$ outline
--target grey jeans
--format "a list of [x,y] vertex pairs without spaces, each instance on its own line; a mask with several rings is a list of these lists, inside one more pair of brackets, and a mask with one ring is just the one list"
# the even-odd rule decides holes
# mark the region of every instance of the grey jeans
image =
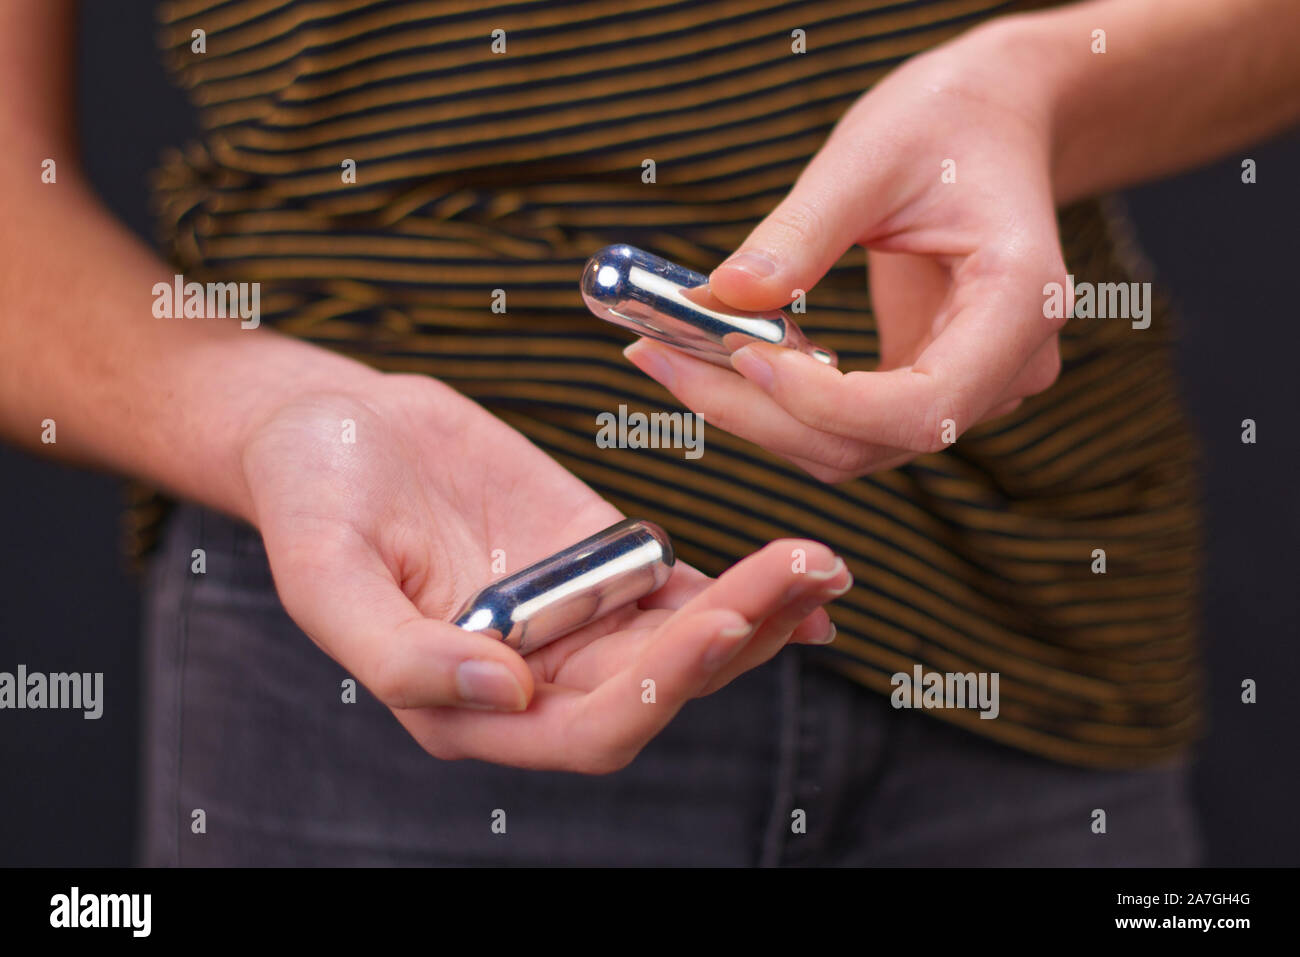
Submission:
[[[382,705],[360,688],[354,704],[343,702],[344,670],[317,649],[281,608],[257,531],[210,512],[184,505],[172,517],[148,577],[146,739],[142,862],[151,865],[370,865],[555,864],[625,865],[1192,865],[1199,860],[1199,842],[1184,764],[1143,771],[1096,771],[1059,765],[982,739],[919,712],[904,711],[819,664],[811,649],[790,648],[713,696],[692,702],[625,770],[603,777],[515,770],[472,761],[443,762],[424,753]],[[191,573],[192,551],[205,551],[206,574]],[[1093,833],[1093,811],[1106,811],[1106,833]]]

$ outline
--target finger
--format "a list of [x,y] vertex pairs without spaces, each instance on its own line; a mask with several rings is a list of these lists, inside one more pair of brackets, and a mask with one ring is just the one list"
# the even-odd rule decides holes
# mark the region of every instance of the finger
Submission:
[[838,485],[861,477],[867,474],[878,474],[900,466],[916,458],[920,452],[880,447],[884,452],[884,457],[870,463],[869,467],[859,471],[850,471],[831,468],[820,463],[794,457],[787,457],[790,462],[808,473],[818,480],[830,485]]
[[[829,618],[820,607],[851,589],[853,579],[844,562],[821,543],[795,539],[775,541],[728,570],[683,607],[679,613],[691,613],[704,608],[729,608],[742,613],[755,629],[754,637],[709,690],[720,687],[741,673],[769,659],[792,639],[811,644],[828,642],[832,636]],[[567,669],[575,662],[566,662]]]
[[940,257],[903,253],[892,253],[868,250],[867,282],[880,336],[879,340],[880,358],[878,368],[885,370],[913,364],[934,332],[933,319],[948,313],[947,297],[951,294],[952,280],[951,268]]
[[[678,561],[674,564],[668,580],[663,586],[634,603],[615,610],[595,621],[550,643],[528,655],[528,662],[535,674],[553,675],[560,666],[574,663],[584,650],[599,639],[602,649],[611,645],[611,634],[631,629],[644,630],[637,627],[647,611],[660,610],[671,611],[680,607],[709,585],[713,580],[686,563]],[[569,685],[575,685],[574,681],[565,681]],[[583,687],[579,681],[576,686]]]
[[731,609],[712,608],[680,612],[658,629],[633,664],[596,689],[584,703],[584,713],[570,727],[567,737],[588,753],[599,753],[616,768],[626,764],[692,699],[699,696],[718,673],[752,641],[756,631],[744,616]]
[[1033,356],[1011,384],[1003,392],[993,407],[980,418],[979,423],[989,422],[1007,415],[1019,408],[1025,398],[1047,390],[1059,376],[1061,362],[1058,337],[1052,337]]
[[361,536],[349,531],[336,535],[333,542],[314,541],[284,548],[267,541],[274,576],[283,605],[299,626],[386,705],[395,708],[451,706],[519,711],[526,707],[533,691],[532,672],[520,656],[502,643],[423,616],[397,585],[390,571]]
[[866,470],[884,452],[877,447],[853,438],[822,431],[794,417],[754,383],[732,372],[652,340],[643,339],[624,349],[624,355],[642,371],[668,389],[688,408],[702,415],[709,424],[789,459],[793,457],[817,463],[827,468],[857,473]]
[[[831,621],[822,606],[847,592],[852,586],[852,576],[842,561],[835,561],[830,568],[790,573],[799,577],[798,588],[787,588],[781,604],[773,606],[761,621],[755,621],[755,635],[741,656],[731,664],[724,678],[710,687],[715,688],[771,657],[786,643],[825,644],[832,638]],[[608,661],[627,659],[652,638],[653,631],[664,619],[655,619],[653,615],[667,615],[667,609],[660,608],[650,612],[643,612],[622,627],[615,625],[597,640],[589,640],[579,649],[562,660],[564,685],[572,687],[593,689],[608,672]],[[796,545],[790,550],[792,567],[803,569],[805,562]],[[531,656],[529,662],[535,664],[553,645]]]
[[813,573],[816,587],[794,598],[763,621],[756,634],[700,693],[711,694],[746,672],[768,661],[789,643],[824,645],[834,641],[836,630],[829,614],[822,606],[847,593],[853,587],[853,577],[841,560],[827,572]]
[[1061,360],[1058,336],[1051,336],[1031,357],[999,398],[999,403],[1004,403],[1016,399],[1022,399],[1045,391],[1055,383],[1059,376],[1061,368]]
[[708,586],[713,581],[697,569],[678,560],[674,565],[672,573],[665,585],[643,598],[637,603],[637,607],[644,610],[653,609],[665,609],[674,610],[680,607]]
[[751,623],[759,623],[791,602],[807,596],[841,569],[844,563],[824,544],[804,539],[784,539],[771,542],[725,571],[713,584],[686,603],[681,610],[685,612],[722,608],[737,611]]
[[[829,630],[826,616],[816,617],[816,609],[846,589],[852,580],[844,564],[819,543],[794,540],[772,543],[726,572],[715,582],[688,566],[681,587],[672,596],[661,596],[674,582],[633,606],[627,606],[531,654],[528,660],[541,681],[553,680],[560,673],[565,686],[585,689],[594,688],[608,673],[610,662],[624,660],[650,639],[655,627],[673,612],[687,608],[723,607],[727,600],[750,589],[779,588],[768,605],[749,600],[741,607],[763,642],[773,645],[755,663],[767,658],[793,637],[796,627],[807,619],[799,638],[812,644],[824,639]],[[711,596],[707,595],[723,582],[722,590]],[[771,625],[775,615],[780,623]]]
[[993,421],[1009,414],[1014,411],[1023,403],[1023,399],[1014,399],[996,406],[985,414],[978,422],[983,423]]
[[[836,629],[831,615],[828,610],[820,605],[796,623],[794,628],[787,632],[787,636],[782,643],[816,645],[830,644],[836,634]],[[831,594],[827,600],[833,600],[839,594]],[[853,587],[850,581],[848,588]]]
[[846,136],[833,134],[805,168],[787,196],[747,237],[736,252],[711,273],[709,280],[710,289],[722,300],[733,307],[748,310],[767,310],[789,303],[799,290],[809,291],[859,238],[867,234],[874,224],[871,213],[876,186],[861,156]]
[[842,372],[799,353],[766,344],[749,345],[731,356],[734,368],[765,391],[796,418],[814,428],[878,444],[920,452],[938,451],[977,421],[991,407],[1028,361],[1057,329],[1056,321],[1043,318],[1021,290],[1008,291],[995,282],[969,282],[955,301],[955,315],[912,366],[880,372]]
[[765,618],[759,626],[755,638],[736,660],[741,662],[752,661],[751,667],[773,655],[786,643],[793,640],[810,644],[827,644],[833,637],[833,628],[828,614],[822,606],[846,593],[852,588],[854,579],[843,560],[837,557],[835,563],[828,569],[811,570],[803,573],[802,588],[788,591],[789,600]]
[[399,713],[399,719],[426,749],[442,757],[470,757],[519,767],[561,769],[586,773],[606,773],[623,767],[641,750],[747,641],[754,631],[742,615],[728,609],[710,608],[674,614],[643,644],[633,662],[587,694],[543,684],[528,712],[514,715],[444,710]]
[[[644,707],[625,712],[624,721],[608,720],[586,724],[595,736],[590,748],[630,759],[689,699],[724,685],[739,674],[769,659],[784,645],[800,622],[833,594],[843,594],[853,583],[844,562],[821,543],[795,539],[774,541],[726,571],[712,585],[681,608],[647,643],[635,666],[595,690],[586,704],[598,713],[611,715],[630,698],[645,706],[646,679],[653,680],[656,703],[666,704],[659,714],[647,713]],[[666,644],[678,618],[690,620],[713,614],[735,615],[734,621],[745,625],[743,637],[733,640],[721,638],[698,666],[691,670]]]

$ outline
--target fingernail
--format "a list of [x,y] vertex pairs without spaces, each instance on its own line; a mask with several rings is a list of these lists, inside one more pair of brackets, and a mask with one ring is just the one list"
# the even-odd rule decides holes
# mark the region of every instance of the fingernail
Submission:
[[623,352],[626,358],[647,375],[671,390],[674,380],[673,365],[651,347],[639,348],[644,340],[625,348]]
[[522,688],[511,671],[500,663],[487,660],[471,659],[461,662],[457,668],[456,679],[458,694],[465,704],[496,710],[521,711],[526,707],[526,699]]
[[757,251],[740,251],[723,262],[718,268],[730,268],[740,270],[760,279],[770,276],[776,272],[776,263],[765,254]]
[[770,391],[773,385],[774,377],[774,372],[770,364],[758,355],[752,346],[746,346],[730,355],[733,367],[749,380],[753,381],[766,391]]
[[830,581],[842,572],[846,567],[842,558],[837,556],[835,562],[831,568],[827,570],[806,572],[807,578],[817,582]]
[[743,639],[752,633],[753,625],[748,624],[727,629],[718,633],[718,637],[708,646],[703,657],[705,666],[712,669],[718,667],[734,655],[739,645],[739,639]]
[[830,622],[828,631],[824,636],[813,642],[813,644],[822,645],[829,644],[833,642],[837,634],[837,629],[834,623]]

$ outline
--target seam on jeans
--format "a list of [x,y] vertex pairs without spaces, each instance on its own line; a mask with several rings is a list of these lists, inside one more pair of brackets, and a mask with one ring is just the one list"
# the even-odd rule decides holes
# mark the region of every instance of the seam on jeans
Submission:
[[[876,818],[875,810],[887,777],[898,768],[900,759],[909,745],[914,749],[924,746],[917,744],[916,737],[922,727],[918,721],[931,720],[940,723],[928,715],[915,715],[898,711],[887,697],[874,695],[860,699],[859,703],[880,716],[881,741],[875,764],[863,781],[861,790],[862,800],[855,812],[873,822]],[[863,840],[865,853],[870,857],[876,850],[876,832],[869,828]],[[875,866],[869,862],[864,866]],[[871,715],[861,715],[869,719]]]
[[[880,789],[883,779],[890,768],[895,764],[904,740],[909,731],[913,731],[916,726],[892,710],[885,710],[883,705],[888,699],[870,700],[873,711],[883,715],[881,721],[882,739],[875,766],[871,769],[864,782],[864,793],[874,796]],[[898,726],[896,730],[890,727],[891,723]]]
[[[175,794],[176,832],[175,864],[181,867],[182,829],[183,815],[181,805],[182,785],[184,694],[189,612],[192,596],[194,574],[188,572],[188,563],[180,562],[183,578],[178,609],[178,628],[179,632],[177,673],[176,718],[177,737]],[[202,509],[190,509],[191,515],[197,513],[198,547],[204,547],[204,513]]]
[[793,801],[794,778],[797,772],[797,748],[799,729],[799,656],[796,649],[787,648],[778,659],[780,681],[777,736],[777,757],[772,806],[759,860],[759,867],[779,867],[784,850],[788,811]]

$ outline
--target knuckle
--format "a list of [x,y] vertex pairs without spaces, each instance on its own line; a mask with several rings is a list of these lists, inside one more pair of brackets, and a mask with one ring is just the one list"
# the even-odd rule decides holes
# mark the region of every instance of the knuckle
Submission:
[[989,418],[1000,419],[1013,413],[1023,404],[1023,399],[1019,398],[1008,402],[991,411]]
[[430,756],[443,761],[459,761],[467,758],[467,753],[461,748],[440,738],[422,741],[421,746]]
[[957,277],[960,281],[994,278],[1000,280],[1010,277],[1026,278],[1026,268],[1030,263],[1022,243],[1012,237],[1000,237],[977,249],[975,253],[964,260],[958,268]]
[[832,485],[839,484],[855,477],[858,473],[818,464],[810,463],[802,466],[806,472],[814,478],[826,484]]
[[872,459],[871,449],[862,443],[846,437],[827,435],[819,441],[819,446],[812,457],[833,474],[851,475],[859,473],[869,465]]
[[609,747],[598,748],[579,757],[571,770],[591,776],[605,776],[621,770],[628,766],[640,750],[623,746]]
[[1045,351],[1043,355],[1035,360],[1024,385],[1027,395],[1033,395],[1045,391],[1053,385],[1059,377],[1062,365],[1059,349],[1054,346]]
[[375,697],[388,707],[400,709],[413,706],[413,691],[409,671],[405,664],[405,656],[398,651],[390,651],[382,654],[374,666],[372,673],[366,683]]
[[1059,334],[1067,325],[1071,318],[1072,308],[1063,309],[1059,315],[1044,308],[1036,320],[1043,324],[1040,328],[1053,335]]
[[562,737],[566,745],[562,752],[566,755],[565,768],[571,772],[594,776],[608,775],[624,768],[635,758],[644,743],[630,729],[600,721],[593,722],[588,708],[584,713],[573,718],[568,724]]
[[1065,308],[1059,311],[1049,310],[1044,302],[1038,317],[1054,334],[1059,332],[1068,324],[1073,310],[1071,305],[1073,293],[1067,267],[1058,254],[1037,273],[1041,279],[1038,289],[1047,290],[1050,284],[1054,284],[1064,291],[1066,296]]
[[962,424],[958,416],[958,404],[953,396],[943,396],[934,400],[922,410],[915,424],[906,430],[897,446],[909,451],[922,454],[929,454],[941,451],[951,443],[944,440],[945,433],[950,433],[954,439]]

